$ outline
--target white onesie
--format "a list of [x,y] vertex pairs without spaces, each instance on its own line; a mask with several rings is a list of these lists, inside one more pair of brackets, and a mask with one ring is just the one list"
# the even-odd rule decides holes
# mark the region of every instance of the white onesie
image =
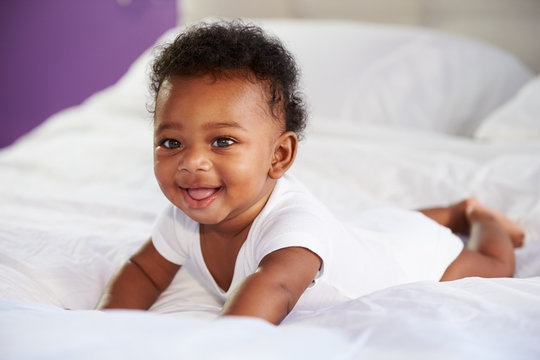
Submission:
[[438,281],[448,266],[462,250],[463,242],[449,230],[420,213],[415,211],[388,208],[371,210],[359,213],[354,223],[343,224],[294,177],[287,174],[278,181],[266,205],[253,222],[248,235],[237,256],[232,282],[228,291],[224,291],[217,285],[205,264],[200,247],[199,225],[171,204],[158,217],[152,233],[153,244],[163,257],[174,263],[181,265],[190,263],[194,276],[214,298],[223,304],[238,285],[257,269],[259,263],[267,254],[285,247],[305,247],[318,255],[322,260],[322,266],[313,283],[303,294],[296,305],[294,310],[311,310],[349,300],[389,286],[424,280]]

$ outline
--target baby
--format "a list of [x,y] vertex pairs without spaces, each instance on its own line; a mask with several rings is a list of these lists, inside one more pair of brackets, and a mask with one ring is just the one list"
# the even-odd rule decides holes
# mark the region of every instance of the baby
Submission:
[[[499,213],[487,208],[472,198],[448,207],[414,211],[395,209],[377,209],[358,214],[358,221],[348,225],[340,223],[300,182],[287,172],[294,162],[299,139],[305,126],[306,113],[298,89],[298,70],[292,57],[278,40],[269,37],[258,27],[237,22],[222,22],[191,27],[164,49],[153,65],[152,86],[155,93],[154,131],[154,169],[159,186],[171,204],[158,216],[150,239],[129,260],[110,281],[98,304],[98,309],[113,308],[148,309],[169,285],[181,266],[191,262],[197,270],[197,278],[211,294],[223,301],[222,315],[255,316],[278,325],[292,309],[314,309],[352,299],[385,287],[421,280],[447,281],[470,276],[498,277],[514,275],[514,247],[521,245],[524,235],[518,225]],[[471,234],[467,249],[453,232]]]

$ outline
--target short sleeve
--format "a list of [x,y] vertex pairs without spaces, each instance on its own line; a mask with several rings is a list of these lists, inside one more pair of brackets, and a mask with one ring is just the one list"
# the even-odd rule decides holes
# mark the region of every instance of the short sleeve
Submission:
[[331,239],[333,235],[329,226],[335,220],[320,205],[304,193],[292,191],[278,194],[280,198],[271,204],[269,209],[265,209],[265,214],[257,221],[252,236],[254,264],[255,268],[265,256],[277,250],[289,247],[300,247],[305,248],[316,254],[322,261],[321,269],[314,280],[321,278],[324,274],[324,270],[331,263],[332,253]]
[[152,231],[152,241],[154,246],[159,253],[170,262],[180,265],[184,264],[189,257],[191,246],[198,237],[198,225],[194,221],[190,219],[177,208],[170,203],[158,216],[154,224]]
[[296,231],[298,232],[292,232],[280,234],[281,235],[275,237],[270,241],[263,242],[257,249],[256,256],[257,261],[259,262],[267,255],[277,250],[289,247],[300,247],[305,248],[316,254],[321,260],[321,267],[314,280],[315,282],[324,275],[325,265],[330,261],[331,253],[327,241],[323,241],[319,237],[309,233]]

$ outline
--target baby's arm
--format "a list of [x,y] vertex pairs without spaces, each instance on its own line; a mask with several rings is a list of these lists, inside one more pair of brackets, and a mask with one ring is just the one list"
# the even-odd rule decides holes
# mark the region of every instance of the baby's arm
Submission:
[[148,309],[155,301],[158,297],[169,285],[180,267],[180,266],[170,262],[161,256],[153,245],[150,239],[133,255],[110,281],[106,288],[97,305],[97,309],[115,308],[134,309]]
[[223,315],[234,315],[258,317],[278,325],[292,309],[301,295],[312,282],[321,266],[321,260],[316,254],[305,248],[299,247],[288,247],[273,252],[264,257],[257,268],[256,272],[246,278],[224,306]]

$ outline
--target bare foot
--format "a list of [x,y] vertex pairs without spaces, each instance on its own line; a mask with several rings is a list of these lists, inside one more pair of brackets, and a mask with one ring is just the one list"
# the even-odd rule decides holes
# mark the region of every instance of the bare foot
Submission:
[[490,220],[499,223],[502,228],[511,240],[514,247],[522,247],[525,235],[522,229],[518,224],[507,217],[505,215],[487,207],[480,203],[476,198],[464,200],[466,204],[465,214],[470,223],[475,220]]

